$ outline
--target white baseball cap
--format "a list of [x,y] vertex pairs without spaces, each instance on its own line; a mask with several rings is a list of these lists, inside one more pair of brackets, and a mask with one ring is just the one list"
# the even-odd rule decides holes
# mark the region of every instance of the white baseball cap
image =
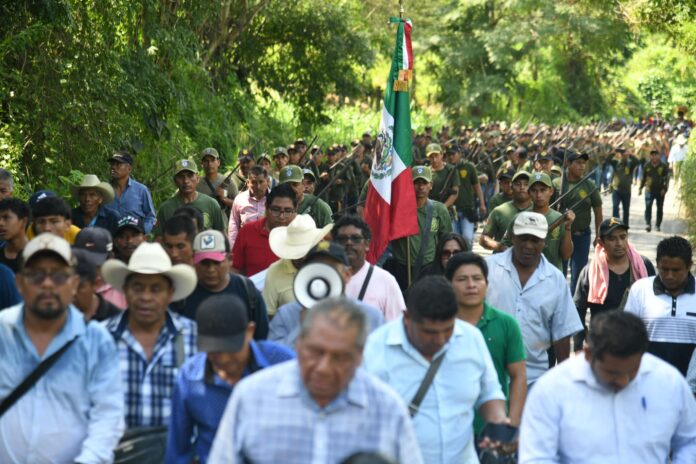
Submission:
[[513,225],[513,232],[515,236],[524,235],[532,235],[542,239],[546,238],[548,231],[548,224],[546,218],[541,214],[533,212],[522,212],[517,215]]

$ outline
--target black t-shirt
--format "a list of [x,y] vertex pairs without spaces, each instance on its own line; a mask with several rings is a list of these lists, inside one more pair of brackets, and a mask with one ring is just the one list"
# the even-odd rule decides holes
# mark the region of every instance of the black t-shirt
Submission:
[[[606,299],[603,304],[588,303],[587,299],[589,290],[589,268],[590,264],[587,264],[582,270],[579,276],[577,286],[574,295],[574,301],[578,309],[582,311],[589,308],[593,316],[602,312],[619,308],[623,300],[625,291],[629,286],[631,282],[630,267],[627,271],[620,275],[609,270],[609,280]],[[655,270],[653,265],[647,257],[641,256],[649,276],[655,275]]]
[[3,264],[10,268],[15,274],[19,271],[19,267],[21,254],[21,250],[14,259],[10,259],[6,257],[5,253],[5,249],[6,241],[0,247],[0,264]]
[[248,293],[244,279],[249,280],[245,277],[230,273],[230,281],[226,288],[219,292],[211,292],[198,284],[193,293],[186,298],[170,304],[170,309],[179,314],[195,321],[197,309],[204,300],[211,296],[224,293],[228,293],[236,296],[242,300],[248,307],[251,301],[255,302],[249,310],[249,320],[254,321],[256,325],[254,335],[254,340],[263,340],[267,338],[269,327],[267,311],[265,303],[260,293],[254,286],[252,282],[248,280],[248,285],[255,293],[251,297]]

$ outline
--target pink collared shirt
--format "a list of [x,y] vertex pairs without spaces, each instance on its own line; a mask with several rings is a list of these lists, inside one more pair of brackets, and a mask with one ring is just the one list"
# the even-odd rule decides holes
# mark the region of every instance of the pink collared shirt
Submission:
[[[402,293],[396,280],[390,273],[379,267],[375,266],[362,301],[379,309],[383,314],[386,321],[391,321],[400,317],[405,308],[405,304]],[[357,299],[364,282],[367,275],[370,263],[366,261],[361,269],[352,276],[345,289],[345,295],[351,298]]]
[[265,214],[265,208],[266,198],[265,194],[261,199],[256,199],[251,196],[249,190],[245,190],[236,196],[231,209],[228,227],[228,236],[230,243],[230,248],[233,247],[240,229],[246,223],[263,218]]

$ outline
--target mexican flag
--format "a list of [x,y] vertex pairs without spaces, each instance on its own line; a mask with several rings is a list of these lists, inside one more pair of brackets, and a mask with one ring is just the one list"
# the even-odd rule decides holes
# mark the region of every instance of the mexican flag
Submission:
[[372,237],[367,259],[374,264],[380,257],[391,240],[415,234],[419,231],[416,212],[416,202],[410,167],[412,163],[412,147],[410,113],[410,98],[408,83],[413,71],[413,57],[411,43],[411,35],[412,25],[410,21],[397,18],[390,18],[390,23],[398,23],[395,49],[386,88],[379,131],[376,142],[369,186],[365,207],[365,218],[371,229]]

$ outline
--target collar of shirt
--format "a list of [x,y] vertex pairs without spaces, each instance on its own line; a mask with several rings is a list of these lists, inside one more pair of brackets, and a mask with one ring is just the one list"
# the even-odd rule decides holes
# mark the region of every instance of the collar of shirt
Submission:
[[[570,377],[576,382],[580,382],[584,383],[589,387],[595,389],[608,391],[604,386],[597,381],[597,379],[592,370],[590,362],[584,359],[584,353],[579,355],[583,358],[582,362],[578,361],[570,365]],[[654,360],[648,356],[643,355],[641,359],[641,362],[637,376],[628,384],[630,385],[637,383],[638,378],[647,374],[653,370],[654,366]]]
[[[219,386],[224,386],[232,390],[233,386],[223,380],[213,371],[211,363],[207,359],[207,354],[205,354],[202,366],[198,366],[195,372],[191,377],[192,380],[196,380],[203,381],[208,384],[213,384]],[[260,369],[268,367],[269,363],[261,351],[257,343],[253,339],[250,342],[250,359],[242,375],[243,378]],[[250,368],[251,365],[255,365],[254,369]]]
[[284,274],[293,275],[297,274],[298,270],[294,265],[290,259],[280,259],[279,262],[279,266],[280,268]]
[[154,347],[151,359],[148,361],[144,351],[130,331],[128,324],[128,317],[129,311],[127,308],[116,320],[117,322],[109,329],[114,333],[116,338],[120,339],[131,349],[142,357],[148,364],[155,363],[159,358],[167,345],[177,334],[183,330],[183,326],[178,316],[173,313],[167,308],[165,318],[165,322],[161,329]]
[[486,326],[489,322],[496,319],[497,315],[492,311],[492,307],[490,306],[484,301],[483,306],[483,312],[481,318],[476,325],[477,327],[482,328]]
[[[408,339],[403,321],[403,316],[399,319],[399,323],[389,325],[386,340],[387,345],[400,345],[406,354],[407,354],[420,364],[428,367],[430,366],[430,362],[426,360],[416,347],[413,346]],[[453,333],[450,339],[438,352],[433,355],[433,359],[446,351],[451,343],[452,338],[459,337],[464,335],[463,331],[460,325],[455,323]]]
[[[32,353],[37,359],[45,359],[50,356],[61,348],[70,340],[78,336],[84,335],[86,326],[82,313],[71,304],[66,311],[67,313],[64,325],[49,344],[41,357],[37,353],[36,349],[27,332],[24,323],[24,318],[25,306],[21,302],[16,308],[15,314],[11,314],[8,319],[19,336],[28,352]],[[13,308],[8,308],[8,312]]]
[[[653,289],[655,296],[659,295],[668,294],[668,292],[658,274],[655,278],[653,282]],[[688,294],[692,294],[696,293],[696,280],[693,275],[689,272],[687,279],[687,283],[683,293]],[[671,296],[671,293],[668,295]]]
[[293,361],[297,366],[293,369],[289,370],[287,375],[280,379],[276,392],[279,398],[286,398],[299,397],[307,404],[317,411],[322,410],[329,413],[345,408],[349,404],[362,408],[367,408],[369,400],[367,391],[364,383],[363,374],[358,367],[353,378],[346,389],[339,394],[335,399],[324,408],[320,408],[311,396],[305,386],[300,376],[300,367],[298,361]]
[[264,217],[262,218],[257,220],[250,223],[246,223],[251,227],[255,228],[261,236],[269,237],[270,233],[270,230],[269,230],[265,227],[266,223],[266,218]]

